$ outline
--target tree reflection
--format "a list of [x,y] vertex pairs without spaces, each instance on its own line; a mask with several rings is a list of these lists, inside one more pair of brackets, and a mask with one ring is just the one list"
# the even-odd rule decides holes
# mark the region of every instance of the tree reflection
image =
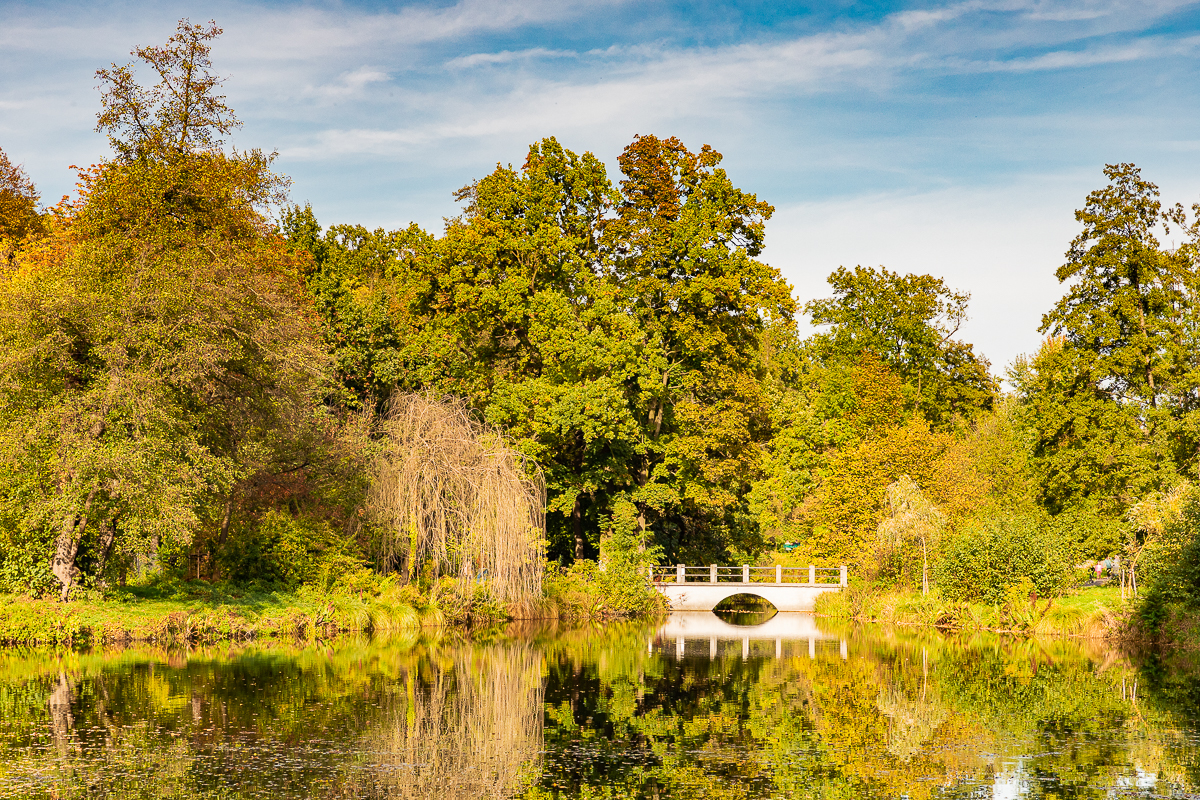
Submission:
[[0,651],[0,797],[357,798],[705,798],[942,798],[991,796],[998,785],[1025,797],[1093,797],[1195,794],[1200,760],[1196,711],[1200,688],[1193,665],[1133,659],[1094,643],[975,636],[946,637],[879,628],[839,631],[839,641],[689,641],[681,661],[676,640],[656,648],[651,625],[627,624],[564,631],[529,629],[484,642],[444,635],[317,646],[96,653]]
[[525,645],[510,643],[484,648],[465,645],[440,653],[423,676],[412,670],[403,679],[403,693],[396,692],[383,702],[382,714],[362,740],[366,766],[350,773],[330,796],[385,798],[392,800],[429,800],[471,798],[498,800],[511,797],[539,776],[542,741],[542,694],[540,653]]

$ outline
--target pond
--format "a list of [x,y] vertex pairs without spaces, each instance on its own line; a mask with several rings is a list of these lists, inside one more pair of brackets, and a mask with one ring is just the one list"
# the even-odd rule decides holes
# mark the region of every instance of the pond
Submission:
[[703,614],[579,629],[526,626],[469,638],[448,632],[329,644],[274,644],[165,650],[142,648],[108,651],[0,650],[0,798],[727,798],[1200,797],[1200,679],[1184,665],[1126,657],[1098,642],[959,636],[881,627],[839,627],[806,615],[782,613],[766,619]]

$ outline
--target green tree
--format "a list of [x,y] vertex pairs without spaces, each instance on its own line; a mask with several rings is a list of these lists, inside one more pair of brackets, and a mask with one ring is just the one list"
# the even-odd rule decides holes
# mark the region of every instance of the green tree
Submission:
[[368,230],[362,226],[338,225],[323,231],[310,206],[292,206],[281,212],[281,231],[292,246],[312,256],[303,276],[321,319],[324,344],[332,356],[331,405],[357,410],[363,408],[383,413],[393,392],[436,384],[444,364],[436,352],[420,357],[428,348],[421,329],[428,320],[415,309],[412,297],[423,285],[410,267],[410,262],[433,246],[435,239],[415,225],[400,231]]
[[760,468],[760,448],[770,435],[769,404],[762,385],[765,375],[759,347],[766,328],[774,322],[790,320],[795,311],[790,289],[777,270],[758,260],[773,207],[735,188],[720,165],[721,155],[706,145],[693,154],[677,139],[640,136],[618,158],[624,176],[616,219],[604,225],[605,242],[613,255],[620,288],[630,307],[643,343],[636,384],[631,386],[633,407],[645,438],[636,451],[632,500],[638,507],[641,528],[653,526],[668,555],[677,558],[717,557],[729,546],[757,547],[757,532],[749,522],[745,497]]
[[1105,166],[1109,186],[1089,194],[1085,206],[1074,214],[1084,228],[1072,241],[1065,264],[1055,272],[1060,282],[1073,281],[1068,292],[1043,319],[1042,332],[1065,336],[1068,349],[1084,351],[1090,360],[1092,378],[1109,397],[1147,409],[1156,409],[1170,396],[1182,357],[1174,348],[1179,340],[1178,311],[1187,300],[1180,284],[1189,267],[1183,252],[1168,253],[1162,249],[1154,232],[1177,215],[1164,215],[1157,186],[1143,179],[1138,168],[1130,163]]
[[1052,336],[1033,359],[1018,360],[1011,373],[1033,441],[1033,460],[1042,502],[1052,514],[1084,506],[1119,517],[1135,498],[1172,482],[1176,472],[1194,461],[1196,448],[1195,399],[1195,273],[1190,245],[1167,252],[1159,243],[1156,232],[1184,222],[1182,208],[1163,210],[1157,186],[1143,179],[1138,168],[1130,163],[1105,166],[1108,187],[1092,192],[1075,216],[1082,226],[1055,275],[1071,288],[1043,319],[1041,330]]
[[416,315],[428,323],[409,364],[437,363],[440,374],[427,378],[441,389],[468,397],[489,422],[505,429],[544,470],[547,485],[550,538],[555,550],[581,557],[594,554],[599,531],[611,514],[611,504],[629,485],[629,460],[642,432],[627,397],[641,345],[614,278],[607,273],[600,242],[600,227],[615,198],[602,163],[589,153],[577,155],[550,138],[532,146],[521,170],[502,167],[457,193],[465,205],[463,217],[451,222],[434,250],[412,261],[411,278],[416,294]]
[[[0,364],[0,449],[5,467],[21,481],[6,497],[23,529],[53,532],[52,568],[64,600],[78,581],[80,546],[90,549],[97,574],[115,545],[124,553],[153,552],[164,541],[186,542],[215,502],[222,533],[228,530],[231,491],[304,439],[313,387],[320,379],[323,359],[298,278],[298,261],[270,231],[256,208],[274,198],[283,182],[268,171],[269,159],[256,152],[225,155],[197,117],[165,149],[155,133],[110,116],[109,93],[100,125],[129,135],[117,158],[83,173],[78,200],[59,206],[53,234],[20,252],[0,287],[0,331],[6,356]],[[208,33],[182,23],[166,49],[177,52],[175,90],[194,63],[206,63]],[[189,84],[193,103],[212,83]]]
[[505,429],[545,471],[552,552],[577,558],[598,553],[603,536],[620,533],[614,541],[636,541],[639,549],[661,543],[672,553],[716,553],[755,534],[743,498],[759,462],[759,447],[769,434],[759,340],[771,320],[791,324],[791,293],[776,271],[752,258],[759,252],[769,206],[734,188],[710,147],[695,155],[677,141],[640,136],[620,158],[627,178],[616,189],[595,156],[574,154],[551,138],[533,145],[521,169],[502,167],[458,192],[464,211],[437,240],[412,228],[401,234],[333,229],[322,234],[310,212],[297,210],[284,221],[290,240],[313,253],[316,269],[310,277],[346,386],[360,396],[381,396],[398,385],[410,390],[429,388],[467,398],[489,423]]
[[946,521],[945,515],[925,497],[918,486],[905,474],[886,488],[887,511],[878,528],[878,543],[885,552],[901,549],[912,540],[918,541],[921,547],[922,561],[921,585],[923,594],[928,594],[929,587],[928,576],[929,548],[937,546]]
[[901,275],[881,267],[877,270],[859,266],[852,270],[841,267],[828,277],[835,297],[810,301],[804,308],[816,325],[830,325],[830,330],[816,339],[829,358],[853,358],[858,352],[873,351],[904,380],[907,404],[935,424],[946,425],[955,415],[967,417],[991,407],[997,388],[990,375],[988,362],[974,353],[972,346],[953,338],[966,318],[968,294],[951,291],[942,280],[928,275]]

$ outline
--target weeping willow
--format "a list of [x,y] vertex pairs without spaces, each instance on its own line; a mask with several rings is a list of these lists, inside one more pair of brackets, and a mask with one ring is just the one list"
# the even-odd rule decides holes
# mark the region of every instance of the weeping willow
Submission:
[[545,530],[545,485],[540,471],[504,440],[500,433],[476,421],[462,402],[420,394],[407,394],[394,399],[383,422],[383,447],[376,461],[368,505],[369,514],[385,531],[378,545],[381,562],[404,573],[411,579],[428,563],[436,575],[452,575],[460,579],[460,588],[482,585],[493,599],[511,604],[527,603],[540,596]]
[[903,475],[886,489],[888,507],[877,531],[877,546],[880,552],[891,551],[903,547],[906,542],[913,540],[919,541],[922,551],[922,593],[929,594],[928,569],[928,551],[930,546],[935,546],[945,524],[946,519],[943,513],[925,497],[915,482],[908,475]]

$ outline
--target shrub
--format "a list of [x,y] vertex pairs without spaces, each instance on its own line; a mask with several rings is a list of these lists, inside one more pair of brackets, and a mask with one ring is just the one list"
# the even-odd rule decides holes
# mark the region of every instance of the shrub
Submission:
[[935,572],[942,595],[951,600],[976,601],[997,604],[1002,603],[1009,588],[1027,578],[1042,597],[1058,593],[1068,581],[1072,571],[1072,555],[1070,546],[1044,519],[1034,514],[989,514],[975,517],[945,546]]
[[664,598],[650,585],[646,572],[616,569],[610,563],[603,572],[595,562],[581,558],[565,570],[553,563],[549,564],[544,578],[546,595],[562,616],[586,619],[628,617],[666,611]]
[[[1163,514],[1159,526],[1146,526],[1141,519],[1142,527],[1157,527],[1148,538],[1137,557],[1137,579],[1143,598],[1137,612],[1140,623],[1149,631],[1157,633],[1165,621],[1173,615],[1200,605],[1200,534],[1200,495],[1195,488],[1185,484],[1163,499],[1177,499],[1169,513]],[[1143,502],[1138,508],[1145,510]]]
[[352,567],[355,562],[346,551],[345,543],[326,520],[299,518],[272,509],[255,523],[245,526],[234,535],[219,555],[222,572],[226,578],[234,582],[293,587],[328,579],[329,575]]
[[12,593],[37,597],[50,594],[57,589],[58,583],[51,572],[49,555],[54,549],[54,536],[45,529],[39,529],[31,532],[20,528],[15,524],[0,524],[0,592]]

